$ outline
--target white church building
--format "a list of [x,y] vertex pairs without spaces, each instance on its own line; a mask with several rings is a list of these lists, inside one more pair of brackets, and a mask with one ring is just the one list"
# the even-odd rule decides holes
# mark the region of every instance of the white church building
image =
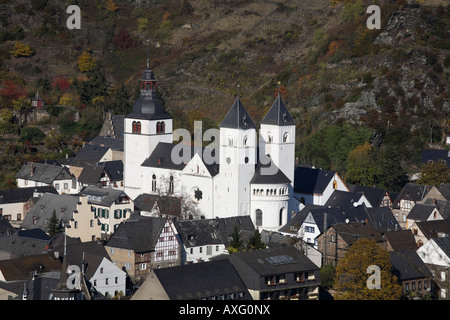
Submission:
[[191,146],[191,135],[184,130],[173,130],[173,119],[165,110],[163,105],[156,95],[156,81],[153,71],[147,67],[140,81],[140,95],[133,107],[133,111],[124,118],[124,191],[133,199],[142,194],[166,194],[185,197],[192,200],[206,219],[249,215],[257,228],[262,229],[276,230],[289,221],[290,212],[299,210],[299,203],[293,196],[294,171],[295,167],[295,123],[279,95],[261,122],[259,130],[259,140],[256,126],[238,96],[219,127],[218,137],[207,148]]

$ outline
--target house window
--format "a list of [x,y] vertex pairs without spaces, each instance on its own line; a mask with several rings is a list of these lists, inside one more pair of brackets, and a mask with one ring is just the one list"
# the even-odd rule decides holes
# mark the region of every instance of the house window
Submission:
[[77,229],[78,229],[78,221],[75,221],[74,224],[74,228]]
[[337,189],[337,181],[333,181],[333,189]]
[[102,266],[100,269],[100,274],[103,274],[104,268]]
[[206,249],[206,254],[208,255],[212,255],[212,246],[207,246]]
[[263,218],[262,211],[259,209],[257,209],[256,212],[255,222],[256,226],[262,226],[262,222]]
[[115,277],[115,284],[118,284],[118,277]]
[[[19,212],[17,215],[17,221],[21,221],[21,215]],[[0,213],[1,215],[1,211]]]
[[59,183],[56,183],[55,185],[55,189],[58,190],[59,190]]
[[147,264],[145,263],[140,263],[139,266],[139,270],[146,270],[147,268]]

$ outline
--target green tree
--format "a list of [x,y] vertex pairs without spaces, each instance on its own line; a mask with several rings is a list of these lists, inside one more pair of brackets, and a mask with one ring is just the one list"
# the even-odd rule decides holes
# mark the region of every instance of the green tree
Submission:
[[57,211],[53,210],[52,216],[49,221],[48,228],[48,235],[49,233],[50,237],[53,237],[60,232],[60,225],[59,221],[56,216],[56,212]]
[[17,99],[18,100],[13,100],[12,102],[14,110],[18,111],[20,115],[21,121],[26,122],[26,115],[32,110],[32,106],[30,100],[25,97],[26,96],[22,96]]
[[240,252],[238,251],[243,251],[244,249],[245,248],[243,239],[241,238],[240,231],[237,225],[235,225],[231,234],[232,238],[229,245],[227,249],[228,249],[229,253]]
[[345,177],[346,183],[358,184],[366,186],[374,187],[377,181],[378,169],[375,162],[371,159],[371,146],[369,142],[366,142],[363,146],[358,146],[353,150],[349,154],[348,158],[347,171]]
[[39,128],[35,127],[23,127],[20,132],[20,136],[18,141],[21,142],[30,141],[31,143],[36,144],[41,143],[46,136]]
[[336,275],[336,269],[334,265],[330,263],[324,265],[320,270],[321,287],[325,290],[328,290],[332,288],[334,283],[335,273]]
[[422,165],[422,171],[421,169],[420,177],[417,182],[423,185],[427,185],[438,186],[444,183],[445,184],[450,183],[450,169],[446,164],[441,161]]
[[261,240],[261,235],[257,227],[254,233],[250,238],[247,243],[247,247],[246,245],[247,250],[254,250],[265,249],[266,247],[265,243]]
[[[389,252],[380,246],[373,239],[359,238],[348,250],[343,259],[339,261],[336,267],[336,274],[334,282],[334,289],[338,292],[335,296],[335,300],[395,300],[400,299],[402,292],[402,288],[398,283],[398,279],[393,273],[393,268],[390,262]],[[367,281],[371,274],[367,274],[367,268],[372,265],[380,267],[380,289],[375,288],[371,289],[367,286]]]

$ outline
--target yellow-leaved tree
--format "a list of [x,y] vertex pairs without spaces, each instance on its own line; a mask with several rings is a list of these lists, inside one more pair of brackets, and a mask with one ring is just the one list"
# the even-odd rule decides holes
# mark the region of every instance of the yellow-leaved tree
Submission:
[[34,54],[34,50],[32,49],[30,45],[24,44],[20,42],[15,42],[13,49],[13,50],[9,52],[15,57],[17,58],[20,57],[29,57],[33,55]]
[[[336,267],[336,273],[333,287],[336,291],[335,300],[396,300],[401,298],[402,290],[397,278],[393,273],[393,268],[390,262],[390,256],[388,251],[384,249],[372,239],[360,238],[348,250],[343,259],[339,261]],[[378,266],[380,269],[380,288],[370,288],[367,283],[369,278],[372,274],[367,272],[368,266]]]
[[88,50],[85,50],[80,56],[77,63],[78,65],[78,69],[82,72],[88,72],[93,71],[96,67],[97,65],[95,60],[90,54]]

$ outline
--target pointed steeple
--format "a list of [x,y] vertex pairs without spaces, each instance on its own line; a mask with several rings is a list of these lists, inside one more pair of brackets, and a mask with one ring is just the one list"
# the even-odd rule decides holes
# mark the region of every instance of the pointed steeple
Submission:
[[246,129],[255,129],[256,126],[252,119],[240,100],[239,96],[237,96],[235,101],[233,105],[225,117],[220,124],[219,127],[223,128]]
[[263,124],[272,125],[285,126],[296,125],[296,124],[286,107],[279,92],[274,103],[260,123]]
[[140,96],[136,101],[133,107],[132,112],[126,117],[131,118],[144,119],[148,120],[161,119],[171,119],[172,117],[166,113],[164,106],[161,100],[157,99],[156,80],[153,72],[150,68],[149,61],[147,58],[147,67],[144,71],[142,76],[140,80]]

